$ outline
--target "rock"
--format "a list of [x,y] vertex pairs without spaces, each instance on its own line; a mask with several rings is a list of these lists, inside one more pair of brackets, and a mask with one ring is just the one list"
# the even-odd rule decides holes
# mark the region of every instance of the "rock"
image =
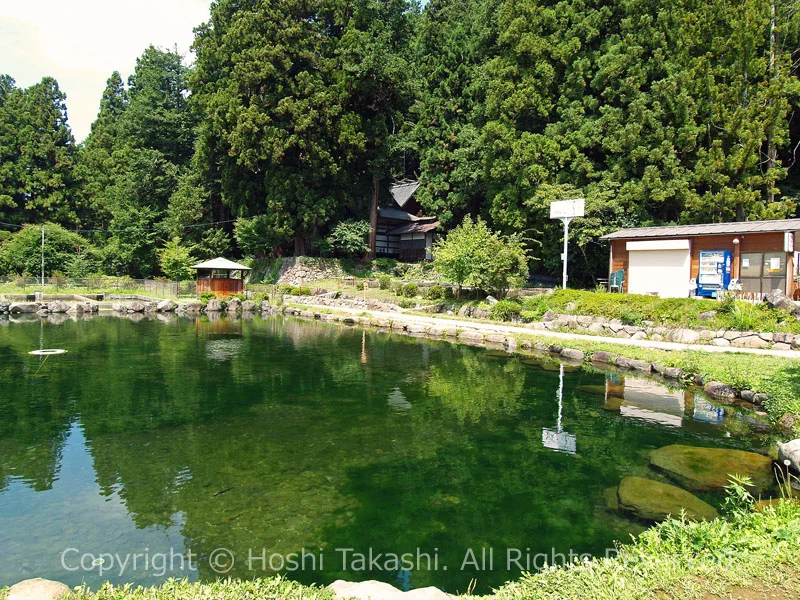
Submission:
[[753,404],[762,405],[770,399],[770,395],[763,393],[755,393],[752,399]]
[[222,306],[220,301],[215,298],[211,298],[208,302],[206,306],[206,312],[218,312],[222,311]]
[[757,335],[751,335],[732,340],[731,345],[735,347],[750,348],[768,348],[771,344]]
[[682,369],[674,367],[667,367],[662,373],[664,377],[670,379],[679,380],[683,377],[683,373]]
[[695,344],[700,338],[699,332],[691,329],[679,328],[681,329],[675,329],[667,332],[666,339],[671,342],[687,344]]
[[253,301],[247,300],[242,303],[241,307],[243,312],[254,312],[256,308],[256,304]]
[[268,300],[263,300],[261,304],[261,309],[263,312],[267,312],[271,310],[271,306]]
[[492,296],[490,295],[486,297],[486,302],[491,306],[492,306],[498,303],[498,300]]
[[796,472],[800,472],[800,439],[796,439],[783,444],[779,443],[778,446],[778,462],[785,465],[785,461],[789,461],[789,467]]
[[484,335],[478,331],[474,330],[466,330],[461,332],[458,338],[459,341],[467,344],[476,345],[480,345],[484,343]]
[[115,312],[126,312],[128,308],[124,305],[119,303],[115,303],[113,304],[112,305],[112,310]]
[[0,300],[0,314],[9,312],[10,302],[6,300]]
[[787,412],[777,421],[776,426],[781,433],[788,436],[793,435],[795,429],[800,423],[800,416]]
[[35,303],[10,303],[8,311],[11,314],[32,314],[36,313],[39,309],[39,305]]
[[472,307],[467,305],[463,305],[459,310],[458,313],[457,313],[459,317],[468,317],[470,316]]
[[614,362],[615,365],[620,368],[626,369],[630,367],[630,360],[624,357],[617,357]]
[[628,359],[629,368],[634,370],[641,371],[649,373],[651,370],[651,363],[643,360],[633,359]]
[[740,394],[740,398],[743,400],[747,402],[752,402],[755,395],[755,392],[751,390],[741,390]]
[[337,580],[328,587],[337,599],[374,600],[452,600],[454,597],[432,586],[403,592],[387,583],[372,580],[356,583],[349,582],[341,580]]
[[61,301],[55,301],[48,303],[48,308],[49,312],[54,313],[65,313],[69,311],[70,305],[65,302]]
[[565,358],[572,360],[579,361],[583,361],[585,357],[584,352],[576,349],[565,348],[561,350],[560,355]]
[[564,347],[558,344],[550,344],[548,347],[548,351],[551,353],[556,354],[560,354],[563,348]]
[[169,312],[173,312],[177,307],[177,303],[169,299],[166,299],[161,301],[157,304],[156,311],[160,313]]
[[183,305],[183,309],[187,312],[192,313],[200,313],[202,310],[202,304],[199,302],[190,302]]
[[790,299],[781,289],[777,288],[767,294],[764,300],[770,307],[784,310],[796,316],[800,313],[800,309],[797,304]]
[[39,578],[35,578],[22,581],[12,586],[7,593],[6,600],[53,600],[64,596],[70,593],[70,588],[60,582]]
[[474,307],[471,313],[471,317],[477,319],[489,319],[489,310],[484,308]]
[[591,358],[592,362],[603,364],[615,364],[616,356],[607,352],[603,351],[598,351],[593,353]]
[[711,339],[711,344],[715,346],[726,347],[731,345],[731,342],[723,337],[719,337],[712,340]]
[[774,344],[773,343],[772,350],[788,351],[792,349],[791,345],[792,344],[779,342]]
[[550,322],[556,320],[557,316],[556,315],[553,311],[549,310],[547,311],[546,311],[542,317],[542,321],[545,322]]
[[699,314],[698,316],[701,321],[707,321],[715,319],[717,316],[717,311],[715,310],[709,310],[711,311],[706,311]]
[[717,381],[711,381],[706,384],[704,388],[705,394],[711,398],[717,400],[732,400],[736,398],[736,392],[731,386]]
[[630,513],[638,518],[650,521],[660,521],[670,516],[679,517],[683,509],[688,518],[695,520],[710,520],[718,517],[718,513],[713,507],[686,491],[675,486],[647,479],[632,476],[623,478],[617,491],[620,510]]
[[242,302],[239,298],[233,297],[235,298],[230,298],[227,304],[227,312],[232,313],[241,312],[242,308]]
[[650,455],[650,465],[676,481],[684,487],[691,490],[709,490],[720,489],[729,484],[729,474],[748,476],[753,480],[754,493],[759,493],[773,485],[772,460],[765,456],[755,453],[731,449],[697,447],[680,445],[671,445],[653,451]]
[[536,342],[533,346],[533,350],[538,353],[546,353],[549,351],[548,346],[541,342]]
[[647,338],[647,335],[642,331],[638,331],[640,332],[637,332],[631,336],[631,339],[636,340],[642,340]]
[[135,301],[127,307],[126,311],[129,313],[141,313],[145,311],[148,306],[144,303],[139,301]]

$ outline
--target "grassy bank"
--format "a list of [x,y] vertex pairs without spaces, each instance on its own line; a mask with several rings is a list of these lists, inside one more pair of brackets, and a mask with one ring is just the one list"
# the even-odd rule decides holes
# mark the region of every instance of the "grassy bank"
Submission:
[[[780,598],[800,598],[800,582],[796,568],[800,547],[800,503],[784,501],[759,511],[734,512],[729,518],[705,522],[686,522],[676,519],[668,520],[647,530],[633,543],[620,546],[616,556],[550,567],[523,577],[496,590],[493,597],[499,600],[547,600],[589,598],[596,600],[691,598],[727,597],[732,588],[749,593],[771,593]],[[170,581],[156,588],[104,587],[95,592],[79,587],[70,597],[81,600],[226,600],[279,598],[283,600],[331,600],[332,593],[319,587],[304,586],[279,577],[249,581],[231,580],[205,584]]]

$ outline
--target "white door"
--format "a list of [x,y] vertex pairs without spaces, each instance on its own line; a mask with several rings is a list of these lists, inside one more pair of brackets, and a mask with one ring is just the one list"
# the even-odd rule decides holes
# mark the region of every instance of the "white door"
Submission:
[[639,250],[629,251],[628,292],[638,294],[656,294],[660,297],[689,297],[690,269],[690,251],[686,249],[671,250]]

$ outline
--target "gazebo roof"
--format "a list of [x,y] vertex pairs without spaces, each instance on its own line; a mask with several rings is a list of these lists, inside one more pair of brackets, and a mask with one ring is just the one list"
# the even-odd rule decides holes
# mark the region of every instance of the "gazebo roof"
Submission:
[[250,267],[245,266],[221,257],[217,257],[217,258],[191,266],[192,269],[205,270],[251,270]]

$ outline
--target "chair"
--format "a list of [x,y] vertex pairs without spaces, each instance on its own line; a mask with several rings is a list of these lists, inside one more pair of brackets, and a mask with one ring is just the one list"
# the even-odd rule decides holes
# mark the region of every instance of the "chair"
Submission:
[[621,293],[623,291],[624,277],[625,273],[624,270],[617,270],[610,275],[609,284],[609,291],[611,292],[616,291]]

